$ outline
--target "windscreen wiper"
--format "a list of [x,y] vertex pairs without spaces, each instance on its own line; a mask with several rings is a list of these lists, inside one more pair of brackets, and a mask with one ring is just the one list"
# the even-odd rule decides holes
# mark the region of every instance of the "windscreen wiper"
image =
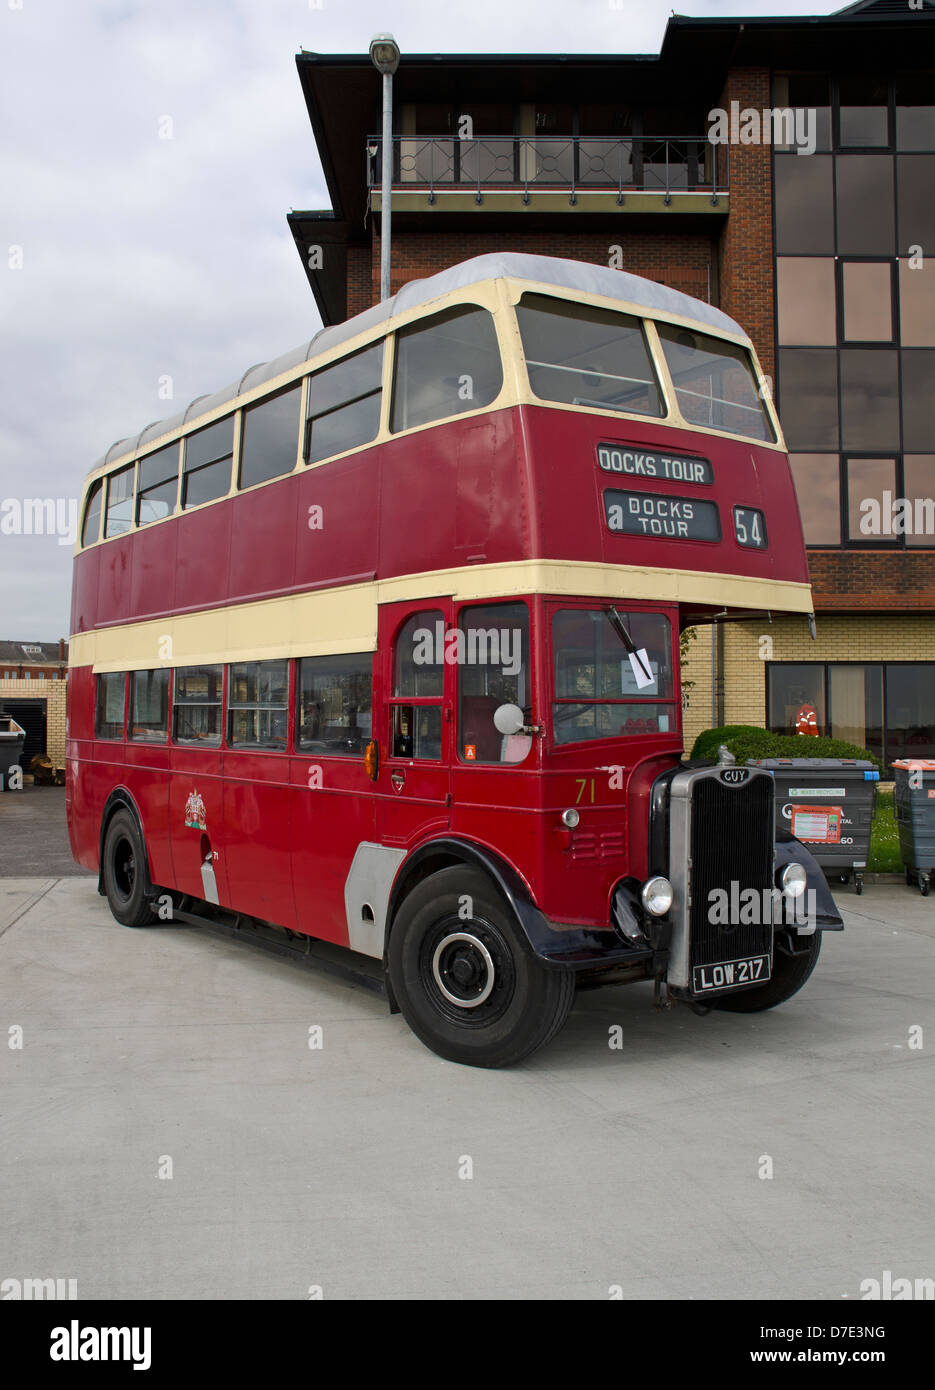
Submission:
[[619,613],[613,605],[607,605],[603,611],[623,644],[628,654],[634,658],[646,677],[648,683],[653,683],[654,677],[642,658]]

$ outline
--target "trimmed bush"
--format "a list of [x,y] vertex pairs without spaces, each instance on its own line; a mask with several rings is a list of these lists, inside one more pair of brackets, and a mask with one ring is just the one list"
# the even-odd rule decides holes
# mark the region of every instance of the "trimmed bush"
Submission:
[[783,758],[845,758],[870,760],[876,767],[880,767],[880,760],[867,749],[842,740],[804,735],[777,735],[759,727],[741,725],[703,731],[695,741],[691,754],[692,759],[705,758],[716,759],[718,747],[724,743],[740,765],[748,759]]

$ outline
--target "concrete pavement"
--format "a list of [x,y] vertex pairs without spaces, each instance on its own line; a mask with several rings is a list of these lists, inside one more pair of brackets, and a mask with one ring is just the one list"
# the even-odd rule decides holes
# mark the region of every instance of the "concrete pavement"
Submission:
[[[859,1298],[862,1279],[934,1277],[931,1156],[935,1151],[935,900],[889,884],[839,892],[848,930],[826,936],[820,966],[801,994],[776,1011],[752,1016],[653,1011],[648,985],[581,993],[566,1028],[550,1046],[516,1069],[490,1073],[446,1063],[427,1051],[375,995],[196,929],[167,925],[133,932],[116,924],[90,878],[0,880],[0,1278],[76,1278],[79,1298],[306,1298],[319,1287],[325,1298],[608,1298],[616,1286],[626,1298]],[[607,1046],[614,1025],[623,1028],[623,1050]]]

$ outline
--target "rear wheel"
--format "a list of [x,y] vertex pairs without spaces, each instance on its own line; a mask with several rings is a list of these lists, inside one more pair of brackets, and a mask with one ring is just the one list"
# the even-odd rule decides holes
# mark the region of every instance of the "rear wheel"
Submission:
[[156,918],[145,892],[145,845],[136,819],[128,809],[117,810],[109,822],[105,836],[103,855],[103,876],[105,891],[112,914],[120,924],[130,927],[141,927],[153,923]]
[[392,928],[388,956],[390,981],[400,1009],[413,1032],[425,1045],[447,1060],[483,1067],[501,1067],[517,1062],[551,1039],[564,1023],[574,998],[574,977],[570,971],[545,966],[533,954],[491,882],[480,871],[455,867],[436,872],[417,886],[403,904]]
[[[821,932],[816,931],[804,939],[806,946],[801,950],[803,939],[787,932],[778,933],[774,951],[772,977],[766,984],[719,998],[714,1003],[719,1010],[746,1013],[763,1011],[781,1004],[794,995],[806,982],[817,964],[821,947]],[[789,954],[792,945],[797,949],[795,954]]]

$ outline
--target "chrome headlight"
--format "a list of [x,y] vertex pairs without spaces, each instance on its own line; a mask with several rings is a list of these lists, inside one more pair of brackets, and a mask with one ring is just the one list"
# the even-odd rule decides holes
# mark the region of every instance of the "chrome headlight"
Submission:
[[573,808],[569,808],[562,812],[561,818],[563,825],[569,829],[573,829],[578,826],[580,818],[579,812]]
[[784,867],[780,875],[780,885],[782,893],[790,899],[797,899],[805,893],[807,885],[807,874],[805,868],[797,863],[791,863]]
[[645,911],[653,916],[663,916],[670,910],[673,900],[673,889],[669,880],[662,876],[657,875],[650,878],[642,885],[640,892],[641,903]]

